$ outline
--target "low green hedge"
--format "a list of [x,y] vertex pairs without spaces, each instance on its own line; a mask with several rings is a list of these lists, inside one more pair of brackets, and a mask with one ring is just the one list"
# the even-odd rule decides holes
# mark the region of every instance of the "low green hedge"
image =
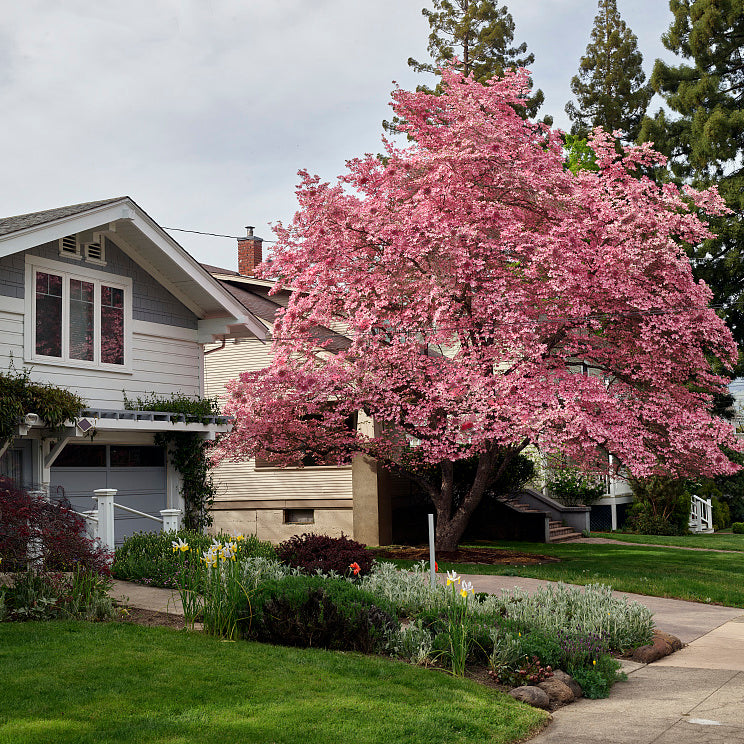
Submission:
[[392,603],[385,606],[373,595],[360,589],[354,584],[343,579],[329,579],[318,575],[312,576],[294,575],[278,580],[263,582],[248,598],[248,605],[239,624],[241,635],[246,638],[275,644],[305,647],[314,647],[338,650],[351,650],[368,653],[382,650],[388,637],[399,627]]
[[744,534],[744,522],[734,522],[732,525],[732,532],[735,534]]
[[[197,561],[212,543],[215,537],[197,531],[183,529],[176,532],[164,532],[156,533],[138,532],[129,537],[116,551],[111,573],[114,578],[167,588],[177,588],[182,578],[181,572],[188,569],[191,561]],[[235,558],[262,557],[276,559],[276,553],[271,543],[258,540],[253,534],[237,540],[238,550]],[[190,550],[184,555],[173,550],[172,543],[179,539],[189,544]],[[220,542],[236,541],[236,537],[221,532],[216,538]]]

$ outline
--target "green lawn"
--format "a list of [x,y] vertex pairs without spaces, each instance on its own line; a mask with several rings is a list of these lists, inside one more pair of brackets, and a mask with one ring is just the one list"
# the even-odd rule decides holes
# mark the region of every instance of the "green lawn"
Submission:
[[591,536],[613,539],[620,541],[642,544],[656,544],[668,546],[725,550],[744,551],[744,534],[734,534],[729,531],[720,533],[678,536],[662,536],[627,534],[607,532],[593,532]]
[[[439,562],[440,571],[453,570],[468,574],[494,574],[530,577],[577,584],[601,583],[609,585],[619,591],[744,607],[744,553],[725,553],[682,550],[644,545],[596,544],[552,544],[507,542],[492,543],[493,547],[548,555],[560,558],[562,562],[535,566],[488,566]],[[412,561],[393,561],[403,568],[411,565]]]
[[64,622],[0,624],[0,667],[2,674],[0,701],[0,744],[183,744],[248,742],[322,744],[333,742],[366,743],[517,742],[542,727],[547,715],[487,688],[431,670],[427,670],[382,658],[310,649],[302,650],[244,642],[227,643],[199,634],[113,623],[95,624]]

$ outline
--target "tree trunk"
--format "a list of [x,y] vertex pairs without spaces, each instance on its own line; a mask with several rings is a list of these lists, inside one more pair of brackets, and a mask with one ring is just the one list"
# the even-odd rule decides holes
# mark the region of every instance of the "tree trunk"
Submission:
[[452,462],[447,463],[448,468],[442,467],[442,488],[439,494],[431,494],[436,511],[435,549],[439,551],[453,551],[457,549],[459,542],[469,523],[472,514],[481,502],[487,487],[493,476],[499,477],[512,461],[529,444],[527,439],[518,446],[505,450],[496,446],[492,446],[480,456],[475,477],[466,497],[456,510],[452,512],[452,495],[454,483]]

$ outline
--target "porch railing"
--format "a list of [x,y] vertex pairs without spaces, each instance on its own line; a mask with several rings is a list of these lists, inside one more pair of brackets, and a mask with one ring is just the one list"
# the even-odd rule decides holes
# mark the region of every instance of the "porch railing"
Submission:
[[88,531],[92,538],[97,540],[104,549],[112,552],[115,548],[115,527],[114,510],[118,509],[162,524],[162,531],[175,531],[180,529],[182,513],[181,509],[168,509],[160,510],[161,518],[117,503],[114,500],[118,489],[95,489],[92,496],[97,502],[97,509],[84,512],[79,515],[85,518]]
[[712,503],[711,499],[704,499],[692,494],[691,501],[691,509],[689,523],[690,528],[693,532],[702,533],[700,532],[713,533]]

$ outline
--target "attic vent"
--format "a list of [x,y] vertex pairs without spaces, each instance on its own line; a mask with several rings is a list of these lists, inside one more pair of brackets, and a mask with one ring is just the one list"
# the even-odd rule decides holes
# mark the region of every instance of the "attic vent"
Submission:
[[105,264],[104,248],[102,242],[98,240],[98,242],[87,243],[85,246],[85,257],[86,261],[99,264]]
[[79,259],[81,258],[80,247],[78,243],[76,235],[70,235],[59,239],[59,252],[60,256],[66,256],[66,257]]

